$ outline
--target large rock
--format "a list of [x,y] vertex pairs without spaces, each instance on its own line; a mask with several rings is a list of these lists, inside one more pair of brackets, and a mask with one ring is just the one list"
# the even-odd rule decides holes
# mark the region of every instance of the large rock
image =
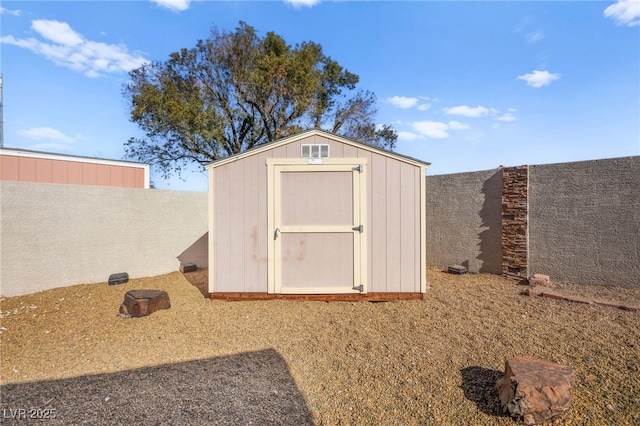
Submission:
[[523,418],[525,424],[530,425],[538,424],[561,414],[571,406],[571,395],[570,390],[575,380],[575,370],[571,367],[526,356],[520,356],[509,359],[505,362],[505,375],[495,383],[499,393],[502,407],[504,412],[508,412],[512,417]]
[[137,317],[146,316],[160,309],[170,309],[170,303],[167,292],[158,290],[131,290],[126,293],[123,304],[120,307],[120,315],[127,317]]

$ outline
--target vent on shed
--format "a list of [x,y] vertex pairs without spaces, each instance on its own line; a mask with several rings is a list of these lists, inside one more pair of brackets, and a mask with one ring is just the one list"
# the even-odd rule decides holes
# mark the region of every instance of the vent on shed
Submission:
[[301,158],[329,158],[329,144],[301,144]]

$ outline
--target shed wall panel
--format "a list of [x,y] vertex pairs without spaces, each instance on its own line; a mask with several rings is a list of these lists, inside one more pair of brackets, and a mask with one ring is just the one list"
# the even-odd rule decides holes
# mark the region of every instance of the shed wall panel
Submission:
[[416,264],[414,255],[415,251],[415,244],[414,237],[416,236],[415,227],[415,205],[416,183],[414,177],[414,171],[415,167],[404,163],[400,163],[400,207],[399,211],[400,219],[400,254],[401,260],[400,267],[401,271],[400,284],[400,292],[411,292],[415,291],[414,285],[415,279],[415,268]]
[[244,261],[244,255],[245,237],[246,231],[244,219],[244,212],[246,209],[244,192],[248,190],[245,186],[244,171],[244,162],[237,162],[229,164],[229,173],[228,184],[230,189],[228,197],[229,201],[229,225],[226,229],[221,231],[225,233],[229,246],[229,273],[230,271],[229,284],[230,287],[239,286],[242,291],[246,291],[244,277],[245,268]]
[[268,228],[267,197],[268,192],[266,159],[271,158],[272,152],[268,151],[258,155],[258,185],[257,189],[258,209],[258,226],[257,230],[259,247],[258,245],[258,279],[256,283],[256,291],[265,292],[268,290],[268,245],[271,240]]
[[301,143],[299,142],[294,142],[286,145],[286,157],[289,158],[300,158],[301,150]]
[[387,201],[385,207],[387,211],[386,253],[387,267],[387,292],[401,292],[401,249],[400,245],[401,241],[401,217],[400,213],[401,197],[400,184],[401,186],[400,173],[400,166],[399,162],[386,160],[386,181]]
[[244,211],[243,224],[245,232],[243,233],[244,237],[244,291],[249,292],[259,292],[259,268],[258,228],[260,211],[258,194],[260,190],[259,185],[259,174],[261,170],[258,156],[253,156],[246,159],[244,163],[244,175],[245,183],[243,192],[244,198]]
[[229,220],[229,192],[230,188],[229,179],[229,169],[227,166],[215,170],[214,182],[216,199],[214,207],[215,211],[213,240],[217,243],[214,248],[215,263],[213,272],[216,278],[214,291],[226,292],[239,290],[230,286],[230,244],[228,231],[230,223]]
[[355,147],[348,145],[346,145],[342,144],[343,148],[343,153],[342,157],[345,158],[357,158],[358,156],[358,149]]
[[370,222],[369,237],[371,240],[371,245],[370,258],[376,261],[370,262],[371,274],[369,275],[370,291],[375,292],[387,292],[387,255],[386,250],[387,244],[386,240],[387,230],[387,211],[386,158],[378,154],[372,154],[372,160],[369,169],[371,177],[370,193],[368,195],[369,210],[372,216]]

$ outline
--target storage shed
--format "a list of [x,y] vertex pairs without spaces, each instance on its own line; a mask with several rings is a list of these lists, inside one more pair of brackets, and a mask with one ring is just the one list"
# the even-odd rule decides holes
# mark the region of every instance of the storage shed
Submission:
[[213,299],[236,299],[302,298],[312,300],[387,300],[421,298],[426,291],[425,171],[428,163],[319,130],[313,130],[254,148],[208,165],[209,181],[209,291]]

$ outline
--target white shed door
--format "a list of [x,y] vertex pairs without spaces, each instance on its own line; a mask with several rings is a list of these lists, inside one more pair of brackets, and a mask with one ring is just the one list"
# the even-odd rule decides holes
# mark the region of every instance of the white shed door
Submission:
[[364,217],[365,197],[364,165],[359,163],[341,164],[326,164],[326,159],[324,164],[315,165],[299,164],[270,164],[270,193],[273,203],[268,215],[272,232],[271,241],[273,245],[270,255],[271,273],[269,291],[274,293],[299,294],[366,293],[364,268],[366,264]]

